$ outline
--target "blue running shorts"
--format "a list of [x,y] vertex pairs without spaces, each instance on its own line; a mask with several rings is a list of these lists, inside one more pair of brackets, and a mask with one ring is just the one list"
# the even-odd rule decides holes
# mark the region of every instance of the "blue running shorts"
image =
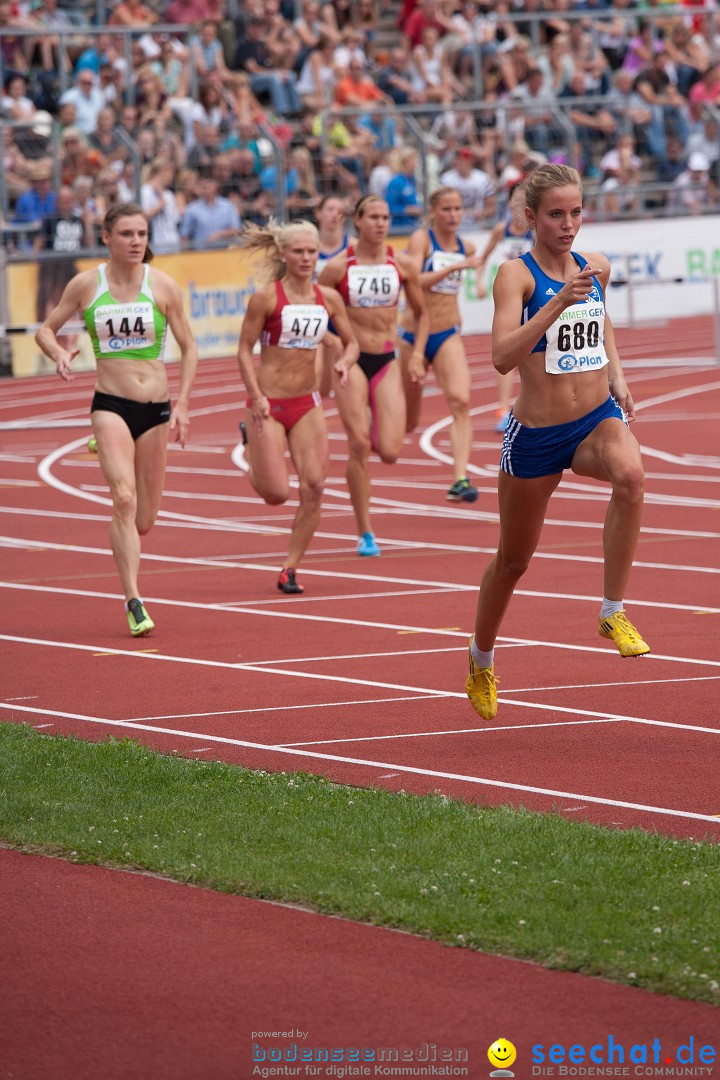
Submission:
[[510,414],[502,445],[500,467],[502,471],[520,478],[533,478],[552,475],[570,468],[575,452],[582,441],[605,419],[615,417],[627,424],[627,419],[623,410],[612,396],[608,396],[607,400],[591,412],[575,421],[558,425],[533,428],[522,425]]

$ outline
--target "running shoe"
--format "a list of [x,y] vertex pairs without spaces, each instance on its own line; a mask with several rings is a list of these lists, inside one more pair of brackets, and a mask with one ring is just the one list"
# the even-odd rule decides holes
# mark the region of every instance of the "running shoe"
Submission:
[[127,605],[127,618],[132,636],[141,636],[149,634],[154,628],[154,624],[145,609],[141,601],[136,598],[132,598]]
[[481,668],[476,665],[470,649],[469,654],[469,673],[465,686],[467,695],[476,713],[484,720],[493,720],[497,714],[497,681],[494,675],[494,665],[488,668]]
[[358,542],[357,550],[359,556],[370,557],[375,557],[380,556],[381,550],[375,539],[373,532],[365,532]]
[[642,655],[650,652],[650,647],[642,638],[637,630],[630,622],[624,612],[620,611],[614,615],[604,618],[600,618],[598,627],[600,636],[613,640],[619,652],[622,657],[633,657]]
[[97,442],[95,436],[91,435],[87,442],[87,450],[93,454],[97,454]]
[[494,429],[496,433],[503,433],[506,431],[509,421],[509,411],[508,413],[498,410],[498,416],[499,418]]
[[239,428],[241,433],[243,445],[246,446],[248,443],[247,430],[246,426],[245,421],[241,420],[239,423]]
[[304,592],[304,587],[297,583],[295,575],[296,573],[295,568],[287,567],[282,569],[278,577],[277,584],[278,590],[286,594],[300,594]]
[[478,497],[478,491],[470,482],[467,478],[462,478],[455,481],[447,493],[446,498],[449,501],[456,501],[475,502]]

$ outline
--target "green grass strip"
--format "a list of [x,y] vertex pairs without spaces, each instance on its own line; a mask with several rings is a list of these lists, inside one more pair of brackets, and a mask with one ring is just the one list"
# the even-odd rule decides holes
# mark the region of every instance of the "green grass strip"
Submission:
[[452,945],[532,960],[548,967],[586,973],[690,999],[717,1003],[720,999],[718,891],[720,884],[720,847],[711,843],[678,840],[638,830],[614,830],[565,820],[562,816],[504,808],[479,808],[438,795],[420,796],[341,786],[318,776],[246,770],[219,762],[203,762],[159,754],[129,740],[96,742],[42,735],[26,725],[2,724],[0,728],[0,837],[13,846],[58,854],[76,861],[140,869],[221,891],[302,904],[322,912],[416,933]]

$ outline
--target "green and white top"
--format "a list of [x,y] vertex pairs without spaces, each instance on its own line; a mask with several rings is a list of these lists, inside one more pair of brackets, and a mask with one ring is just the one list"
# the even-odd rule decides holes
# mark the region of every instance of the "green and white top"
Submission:
[[117,357],[141,361],[162,360],[168,321],[155,302],[150,282],[150,268],[146,263],[142,285],[137,298],[133,301],[119,302],[114,299],[109,289],[107,280],[106,263],[98,265],[98,283],[94,297],[84,314],[84,321],[91,338],[96,360]]

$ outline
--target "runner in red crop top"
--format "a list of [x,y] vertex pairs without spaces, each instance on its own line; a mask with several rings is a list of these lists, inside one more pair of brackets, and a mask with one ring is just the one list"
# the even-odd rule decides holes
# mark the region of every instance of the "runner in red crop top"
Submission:
[[[319,247],[317,229],[307,222],[285,225],[245,226],[239,242],[246,250],[266,252],[273,281],[252,296],[244,319],[238,349],[239,370],[248,393],[247,412],[242,424],[249,478],[256,492],[270,505],[283,504],[291,495],[284,449],[288,448],[299,479],[299,506],[293,522],[288,555],[277,582],[279,590],[292,595],[303,591],[294,574],[317,527],[328,460],[327,437],[320,397],[316,389],[315,357],[331,316],[344,349],[333,367],[338,386],[344,386],[359,351],[343,302],[334,289],[312,284]],[[253,354],[256,343],[260,343],[259,363],[256,372]]]
[[429,323],[418,272],[413,262],[403,254],[395,255],[386,243],[390,218],[387,202],[374,194],[362,198],[355,209],[354,222],[358,237],[357,242],[328,263],[320,276],[320,283],[337,289],[345,301],[349,320],[358,340],[360,351],[359,363],[350,371],[346,386],[335,386],[335,399],[348,437],[349,455],[346,475],[359,532],[358,551],[360,555],[379,556],[380,550],[371,528],[369,512],[370,484],[368,461],[370,450],[374,449],[385,463],[393,463],[399,456],[405,431],[406,411],[401,376],[395,353],[400,287],[404,288],[406,301],[416,317],[415,350],[423,358]]

